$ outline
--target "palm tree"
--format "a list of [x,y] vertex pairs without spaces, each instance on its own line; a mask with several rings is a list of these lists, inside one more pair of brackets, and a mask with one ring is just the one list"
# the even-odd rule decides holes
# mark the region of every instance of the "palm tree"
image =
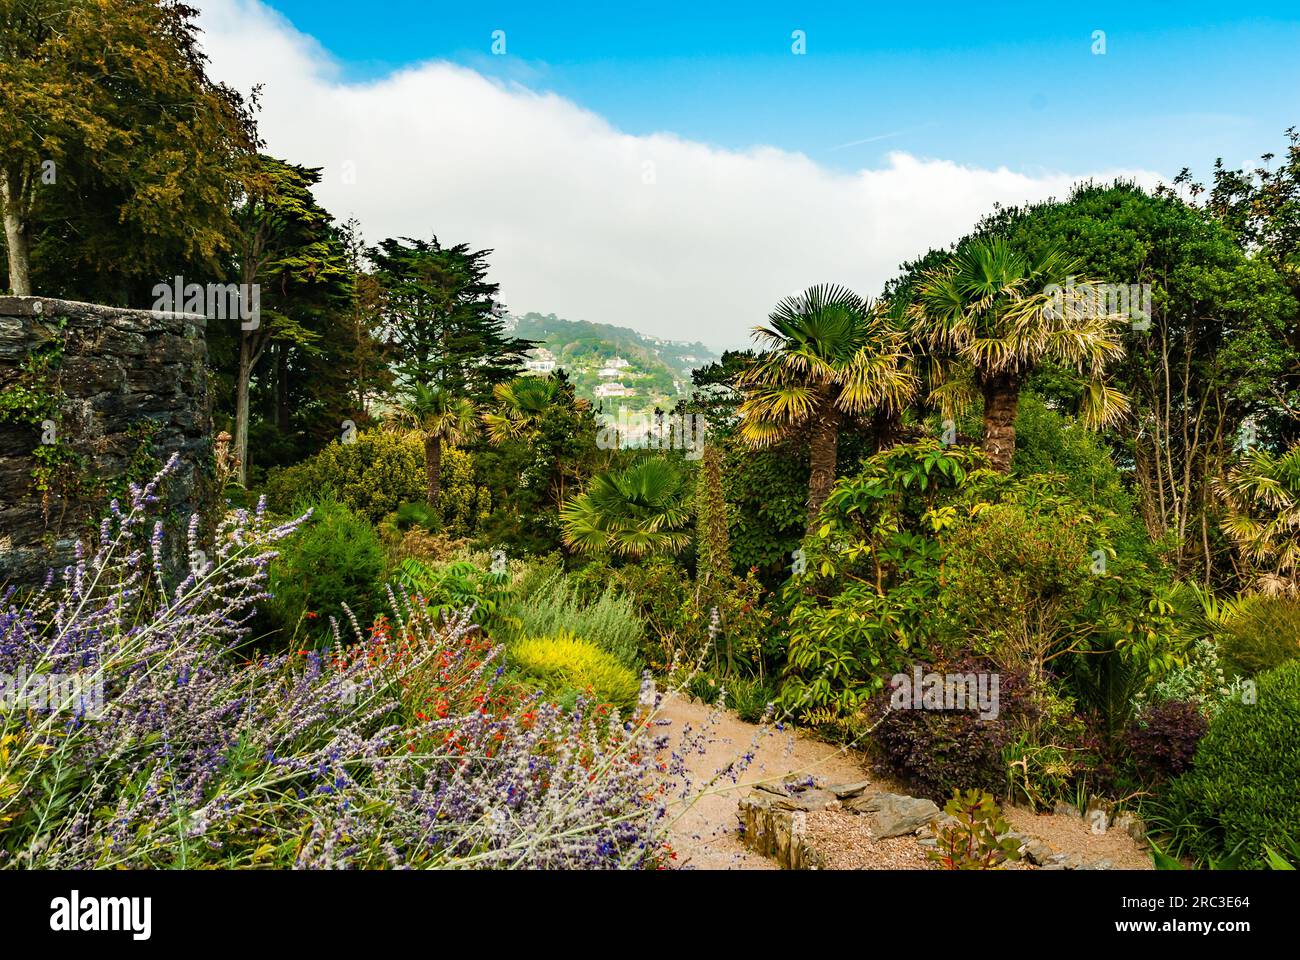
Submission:
[[1278,456],[1259,448],[1248,451],[1240,463],[1215,485],[1228,512],[1220,527],[1237,548],[1257,591],[1271,595],[1300,596],[1300,441]]
[[812,530],[817,515],[834,482],[840,428],[848,420],[859,418],[873,410],[895,413],[903,409],[915,391],[916,379],[910,370],[904,339],[882,311],[851,291],[835,285],[817,285],[798,295],[784,298],[772,312],[767,325],[755,328],[754,337],[769,347],[738,379],[746,397],[740,405],[741,435],[751,446],[760,447],[796,436],[808,435],[810,444],[810,464],[808,530]]
[[[483,419],[490,442],[497,446],[517,439],[549,449],[553,457],[549,483],[557,509],[565,502],[568,479],[580,475],[582,457],[567,459],[564,453],[556,450],[556,429],[566,434],[570,455],[582,442],[582,428],[591,410],[589,401],[575,398],[572,386],[560,370],[556,375],[547,377],[522,376],[494,387],[495,409],[484,413]],[[558,422],[554,419],[547,423],[548,414],[561,418]]]
[[476,416],[472,401],[456,396],[441,386],[434,384],[417,384],[399,404],[388,421],[391,428],[421,436],[424,445],[426,478],[426,495],[429,506],[437,509],[440,493],[440,474],[443,444],[457,445],[471,438],[476,430]]
[[592,553],[609,552],[622,557],[635,558],[681,551],[690,541],[690,494],[684,475],[665,458],[642,459],[624,470],[601,473],[594,476],[585,492],[571,499],[560,511],[565,544],[579,552]]
[[978,238],[958,248],[947,265],[925,274],[908,312],[913,336],[931,355],[932,398],[948,412],[957,405],[961,394],[972,382],[984,400],[984,448],[996,470],[1009,473],[1015,448],[1015,422],[1021,390],[1036,367],[1047,361],[1075,371],[1083,378],[1082,420],[1089,426],[1100,427],[1120,418],[1128,409],[1128,400],[1103,380],[1105,365],[1123,353],[1118,330],[1120,315],[1100,309],[1095,284],[1072,277],[1078,265],[1054,250],[1032,260],[1018,253],[1002,238]]
[[493,393],[496,404],[496,410],[484,413],[483,418],[491,442],[496,444],[526,436],[531,432],[546,411],[558,398],[557,380],[547,377],[523,376],[494,386]]

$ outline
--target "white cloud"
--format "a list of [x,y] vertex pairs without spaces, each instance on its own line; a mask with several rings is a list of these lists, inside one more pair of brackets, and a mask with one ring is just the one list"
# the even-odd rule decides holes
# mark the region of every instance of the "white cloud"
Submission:
[[[801,154],[761,146],[742,151],[720,149],[664,133],[631,137],[573,102],[444,62],[428,62],[371,82],[343,82],[337,66],[319,44],[255,0],[205,0],[201,19],[212,75],[245,91],[264,83],[261,125],[270,153],[325,170],[317,198],[338,218],[357,216],[369,243],[390,236],[429,237],[493,248],[492,273],[510,310],[552,312],[567,318],[613,323],[676,339],[699,339],[714,347],[742,345],[780,297],[817,282],[840,282],[873,297],[901,262],[958,238],[994,206],[1063,196],[1078,179],[1128,176],[1149,184],[1160,180],[1154,172],[1121,170],[1027,175],[1002,167],[992,171],[894,152],[885,167],[848,173],[823,167]],[[345,182],[346,163],[355,168],[355,183]]]

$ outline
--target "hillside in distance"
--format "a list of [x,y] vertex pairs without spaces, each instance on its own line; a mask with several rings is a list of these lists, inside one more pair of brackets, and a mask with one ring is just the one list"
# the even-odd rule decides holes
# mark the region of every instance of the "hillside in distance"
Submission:
[[512,335],[539,342],[539,348],[533,351],[531,367],[534,372],[545,373],[551,363],[567,372],[579,396],[592,401],[597,407],[613,413],[620,405],[632,410],[670,409],[679,400],[687,397],[691,389],[691,371],[719,359],[715,353],[701,343],[666,340],[610,324],[565,320],[554,315],[533,312],[505,318]]

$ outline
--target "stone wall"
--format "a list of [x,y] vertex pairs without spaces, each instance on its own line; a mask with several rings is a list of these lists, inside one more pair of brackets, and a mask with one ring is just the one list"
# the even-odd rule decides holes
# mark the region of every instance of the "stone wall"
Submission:
[[[166,489],[166,505],[173,517],[186,517],[201,506],[211,458],[211,423],[207,389],[205,323],[203,316],[120,309],[37,297],[0,297],[0,389],[9,395],[0,415],[0,584],[39,582],[49,568],[64,565],[70,557],[77,537],[99,518],[107,496],[129,471],[151,458],[164,463],[173,452],[180,452],[182,465]],[[79,474],[44,497],[34,484],[37,446],[52,434]],[[41,382],[45,395],[54,397],[57,411],[44,428],[22,409],[22,392]],[[33,358],[57,350],[58,360],[37,381],[32,372]]]

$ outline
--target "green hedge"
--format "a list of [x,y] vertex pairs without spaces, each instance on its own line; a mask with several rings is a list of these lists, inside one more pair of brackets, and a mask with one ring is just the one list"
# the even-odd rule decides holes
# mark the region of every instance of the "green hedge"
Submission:
[[1236,698],[1225,705],[1211,723],[1210,730],[1200,742],[1192,770],[1172,783],[1167,804],[1180,811],[1183,822],[1179,826],[1187,851],[1201,860],[1219,859],[1240,847],[1247,866],[1262,866],[1264,844],[1283,850],[1289,840],[1300,836],[1300,661],[1293,661],[1281,667],[1258,675],[1254,704]]

